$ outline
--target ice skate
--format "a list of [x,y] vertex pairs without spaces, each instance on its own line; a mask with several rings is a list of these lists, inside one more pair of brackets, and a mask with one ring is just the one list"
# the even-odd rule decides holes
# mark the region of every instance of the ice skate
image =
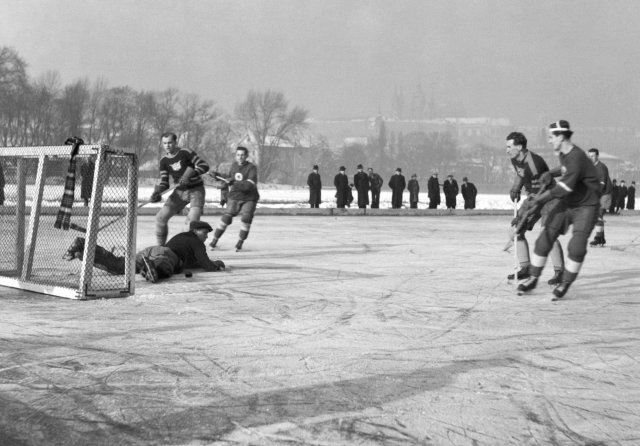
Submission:
[[554,286],[559,284],[560,282],[561,284],[562,275],[562,271],[560,270],[555,270],[554,272],[554,276],[550,279],[548,280],[548,284]]
[[243,240],[238,240],[238,241],[235,246],[236,250],[236,252],[241,250],[243,245]]
[[529,276],[529,277],[525,279],[518,285],[517,290],[519,293],[523,292],[527,292],[533,290],[537,285],[538,277],[533,276]]
[[[523,280],[529,277],[530,276],[528,266],[520,269],[517,273],[517,279],[518,281]],[[507,276],[508,281],[514,280],[516,274],[512,273]]]
[[562,282],[561,282],[554,288],[553,292],[554,298],[553,296],[552,301],[556,301],[564,297],[568,290],[572,282],[568,282],[564,281]]
[[142,256],[143,266],[141,270],[141,275],[148,281],[155,283],[158,281],[158,274],[155,266],[149,258],[145,256]]
[[588,244],[592,247],[600,246],[604,246],[606,242],[604,238],[604,236],[596,235],[594,239]]
[[211,242],[210,241],[209,246],[212,250],[213,249],[217,246],[218,239],[217,238],[213,238]]
[[65,254],[63,256],[63,260],[71,261],[77,258],[78,259],[82,260],[84,251],[85,239],[81,237],[77,237],[69,247]]

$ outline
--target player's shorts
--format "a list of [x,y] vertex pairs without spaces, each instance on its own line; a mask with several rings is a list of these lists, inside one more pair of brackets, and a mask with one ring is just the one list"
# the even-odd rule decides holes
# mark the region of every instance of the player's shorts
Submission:
[[169,207],[175,215],[185,208],[188,203],[192,207],[196,207],[203,208],[205,203],[205,189],[203,185],[187,189],[176,188],[170,196],[166,200],[164,206]]
[[601,196],[600,201],[600,208],[606,210],[610,208],[612,201],[612,199],[611,194],[605,194]]
[[230,199],[228,202],[225,214],[231,215],[233,218],[239,214],[246,215],[248,219],[253,217],[257,205],[257,201],[242,201]]

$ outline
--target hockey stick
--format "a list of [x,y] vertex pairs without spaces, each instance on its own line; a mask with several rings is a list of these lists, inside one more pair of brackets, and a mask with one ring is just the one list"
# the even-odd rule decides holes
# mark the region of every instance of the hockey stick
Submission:
[[[518,236],[518,231],[516,230],[513,235],[514,260],[514,284],[517,291],[518,285],[518,274],[520,267],[518,256],[517,242]],[[517,200],[513,200],[514,215],[514,219],[517,218],[518,206]]]
[[[126,215],[122,215],[109,222],[102,226],[98,228],[98,232],[110,226],[126,217]],[[69,224],[69,228],[81,232],[86,233],[87,229],[81,226],[74,223]],[[154,202],[150,201],[146,201],[138,205],[136,211],[147,205]],[[162,192],[161,196],[173,190],[178,186],[176,185]]]

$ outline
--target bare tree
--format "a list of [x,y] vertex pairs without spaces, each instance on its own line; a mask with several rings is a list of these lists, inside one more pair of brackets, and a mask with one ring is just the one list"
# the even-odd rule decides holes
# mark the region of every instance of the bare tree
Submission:
[[260,168],[261,176],[266,179],[278,170],[279,156],[278,151],[271,149],[279,146],[283,140],[295,144],[299,139],[301,130],[307,127],[308,110],[298,106],[289,110],[289,105],[282,92],[268,90],[263,92],[250,91],[244,101],[236,106],[235,113],[236,117],[242,124],[245,130],[255,137],[258,147],[256,161]]
[[23,115],[27,105],[25,100],[28,84],[26,70],[26,62],[20,57],[16,51],[8,47],[0,47],[0,137],[3,145],[16,145],[24,141],[19,141],[20,116]]
[[179,106],[180,112],[177,118],[178,122],[178,128],[183,138],[185,146],[197,151],[201,151],[204,137],[215,119],[222,113],[215,107],[215,103],[210,100],[201,100],[200,97],[194,94],[190,94],[182,97],[179,102]]
[[57,138],[61,141],[70,136],[80,135],[83,128],[85,112],[88,107],[90,98],[89,83],[88,79],[81,79],[69,85],[65,86],[58,102],[58,113],[59,123],[57,127]]
[[96,142],[95,139],[99,137],[98,124],[100,111],[107,89],[107,81],[103,78],[98,78],[92,86],[86,112],[86,120],[88,129],[87,142]]

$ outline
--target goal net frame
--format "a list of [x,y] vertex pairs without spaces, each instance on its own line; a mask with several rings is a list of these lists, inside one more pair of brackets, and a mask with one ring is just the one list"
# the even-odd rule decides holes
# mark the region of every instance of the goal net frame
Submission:
[[[80,300],[129,296],[135,294],[135,258],[138,179],[138,157],[132,150],[115,150],[106,145],[88,145],[80,145],[75,159],[85,160],[91,157],[95,158],[91,195],[88,207],[74,204],[71,209],[71,222],[78,218],[86,219],[86,225],[65,230],[66,234],[50,236],[46,234],[64,234],[44,225],[43,215],[48,215],[47,223],[57,213],[62,195],[55,197],[56,206],[43,207],[47,166],[54,160],[68,164],[71,159],[71,146],[0,147],[0,161],[15,168],[15,187],[11,185],[13,204],[0,207],[4,218],[11,220],[15,217],[15,233],[0,232],[0,242],[5,250],[15,257],[7,260],[13,268],[0,270],[0,285],[13,288],[66,298]],[[83,256],[81,261],[63,263],[62,255],[58,255],[60,266],[75,269],[71,272],[62,271],[72,279],[58,280],[49,278],[45,280],[34,278],[34,259],[39,250],[52,249],[43,245],[42,238],[67,239],[77,236],[85,237]],[[120,250],[117,254],[124,258],[124,275],[109,275],[94,268],[95,251],[101,229],[116,222],[121,223],[112,239],[119,243]],[[110,180],[108,171],[111,164],[111,171],[118,170],[118,203],[103,206],[103,192]],[[37,170],[34,182],[28,184],[27,177],[33,178],[35,173],[27,171],[35,162],[26,163],[28,159],[37,160]],[[66,252],[68,246],[58,243],[56,255]],[[55,192],[64,191],[65,187],[55,186]],[[108,219],[107,224],[100,224],[101,218]],[[121,170],[126,165],[126,174]],[[96,280],[101,273],[104,277]],[[49,245],[57,242],[49,240]],[[31,193],[28,197],[27,188]]]

